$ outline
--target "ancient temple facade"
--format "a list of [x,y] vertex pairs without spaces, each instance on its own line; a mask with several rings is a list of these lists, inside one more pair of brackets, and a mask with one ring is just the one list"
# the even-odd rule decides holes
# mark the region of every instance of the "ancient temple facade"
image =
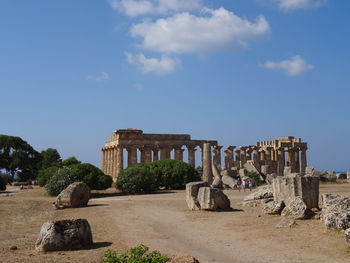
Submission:
[[[137,163],[145,163],[163,159],[169,159],[172,157],[177,160],[186,161],[192,166],[194,167],[196,162],[195,157],[196,150],[202,148],[204,143],[210,143],[215,149],[217,146],[217,141],[197,140],[192,140],[190,135],[184,134],[147,134],[138,129],[121,129],[115,131],[108,141],[107,141],[102,149],[102,168],[104,173],[110,175],[115,179],[119,176],[120,171],[127,167]],[[184,160],[184,155],[185,147],[188,152],[188,159]],[[215,159],[222,159],[219,156]],[[124,163],[126,163],[126,167],[124,167]]]
[[[215,140],[192,140],[190,135],[186,134],[147,134],[138,129],[121,129],[115,131],[102,149],[102,168],[105,174],[112,176],[115,180],[123,169],[134,164],[151,162],[162,159],[169,159],[171,158],[188,162],[191,166],[195,167],[195,153],[198,149],[203,152],[203,143],[210,143],[213,155],[213,163],[220,167],[222,166],[222,151],[224,155],[223,163],[224,169],[237,169],[248,168],[263,174],[274,173],[282,176],[287,165],[292,173],[297,172],[304,173],[307,165],[307,160],[306,153],[308,144],[299,138],[295,138],[291,136],[281,137],[274,140],[256,142],[256,145],[244,146],[229,146],[224,149]],[[184,154],[185,148],[187,151],[187,159],[184,161]]]

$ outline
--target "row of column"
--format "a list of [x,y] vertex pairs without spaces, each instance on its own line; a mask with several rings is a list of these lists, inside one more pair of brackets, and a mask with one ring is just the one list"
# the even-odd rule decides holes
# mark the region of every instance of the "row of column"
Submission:
[[[124,148],[127,152],[127,165],[130,166],[138,163],[137,156],[137,151],[140,150],[140,163],[146,163],[159,160],[160,159],[171,159],[171,153],[174,149],[174,159],[183,161],[183,152],[185,151],[181,146],[169,147],[158,147],[156,148],[147,146],[139,147],[135,146],[127,147],[119,145],[117,146],[106,147],[102,149],[103,157],[102,166],[104,173],[110,175],[115,179],[124,167]],[[188,163],[193,167],[195,167],[195,158],[196,146],[186,146],[188,150]]]
[[[274,172],[276,172],[279,174],[283,174],[284,166],[290,166],[293,173],[294,172],[305,172],[307,164],[306,152],[307,148],[283,148],[281,147],[276,149],[272,147],[244,146],[239,148],[241,149],[235,150],[236,146],[228,146],[224,151],[225,155],[224,159],[225,169],[230,169],[233,167],[242,168],[247,161],[252,160],[254,165],[259,169],[261,165],[271,165]],[[215,148],[213,151],[215,152]]]

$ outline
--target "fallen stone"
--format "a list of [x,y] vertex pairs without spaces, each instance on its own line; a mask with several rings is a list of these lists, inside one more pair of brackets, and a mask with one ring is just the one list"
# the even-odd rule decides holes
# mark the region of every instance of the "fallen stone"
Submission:
[[224,176],[228,176],[233,178],[237,178],[239,177],[237,168],[235,167],[234,167],[230,169],[225,169],[220,172],[220,173],[222,177]]
[[199,182],[193,182],[186,184],[186,201],[188,206],[190,210],[200,210],[201,208],[200,204],[198,200],[198,193],[200,188],[203,187],[208,187],[208,183],[206,182],[201,181]]
[[200,187],[198,193],[198,199],[200,206],[201,209],[206,210],[210,210],[214,211],[219,210],[230,210],[231,208],[230,201],[226,195],[219,189],[212,188],[208,187]]
[[290,203],[286,205],[286,206],[282,211],[281,215],[287,217],[289,217],[295,219],[305,219],[310,218],[312,217],[312,213],[311,210],[308,209],[307,206],[304,201],[301,197],[295,197]]
[[271,173],[273,174],[267,174],[265,180],[265,181],[268,185],[272,185],[273,179],[275,179],[278,175],[275,173]]
[[215,188],[222,189],[222,182],[221,175],[219,171],[219,170],[215,164],[212,164],[212,171],[214,178],[213,183],[212,181],[211,187]]
[[199,262],[195,257],[188,255],[175,255],[177,256],[173,256],[170,260],[169,263],[199,263]]
[[282,218],[280,222],[276,225],[276,228],[290,228],[296,225],[296,221],[294,219],[290,218]]
[[233,178],[233,177],[227,175],[223,175],[221,179],[224,186],[228,188],[234,189],[238,181],[238,180]]
[[19,248],[16,246],[10,246],[10,250],[17,250]]
[[261,186],[257,188],[254,192],[248,195],[244,198],[244,201],[250,201],[255,200],[266,199],[273,198],[273,194],[272,187],[268,185],[264,186]]
[[70,220],[50,221],[43,224],[40,232],[39,237],[35,245],[36,250],[41,251],[50,251],[71,250],[75,250],[85,248],[90,248],[93,243],[91,229],[89,224],[86,219],[73,219],[75,220]]
[[328,229],[333,229],[344,230],[350,228],[350,196],[344,196],[328,194],[323,194],[322,197],[323,205],[322,214],[321,214],[327,228]]
[[344,233],[345,235],[346,242],[350,245],[350,228],[349,228],[347,229],[346,229]]
[[263,211],[263,213],[271,215],[280,215],[282,211],[285,207],[285,205],[283,201],[278,202],[274,201],[270,202],[269,202],[265,204],[264,204],[262,209]]
[[63,208],[70,207],[74,208],[87,206],[88,202],[90,198],[90,188],[84,183],[80,182],[76,182],[71,184],[58,195],[56,199],[55,206],[58,208]]

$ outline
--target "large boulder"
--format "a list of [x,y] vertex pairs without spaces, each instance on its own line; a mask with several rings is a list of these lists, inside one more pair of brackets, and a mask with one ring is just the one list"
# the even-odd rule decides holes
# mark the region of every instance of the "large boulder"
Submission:
[[223,175],[221,179],[223,185],[227,188],[229,188],[234,189],[238,182],[238,180],[233,178],[233,177],[227,175]]
[[283,210],[281,214],[283,216],[289,217],[295,219],[306,219],[311,217],[312,215],[311,209],[310,211],[302,198],[298,196],[299,197],[295,197]]
[[276,201],[271,201],[273,202],[269,202],[263,205],[262,209],[263,211],[263,213],[271,215],[280,215],[282,211],[285,207],[285,205],[283,201],[278,202]]
[[199,262],[195,257],[188,255],[175,255],[177,256],[173,256],[170,260],[169,263],[199,263]]
[[40,232],[39,237],[35,245],[36,250],[41,251],[48,251],[71,250],[75,250],[85,248],[90,248],[93,243],[92,235],[90,225],[86,219],[75,219],[73,220],[67,220],[53,221],[47,222],[43,224]]
[[328,194],[323,194],[322,197],[323,204],[322,215],[322,219],[324,220],[325,224],[328,229],[335,229],[344,230],[350,228],[350,196],[344,196]]
[[272,187],[268,185],[264,185],[266,186],[261,186],[257,188],[254,192],[248,195],[244,198],[244,201],[249,201],[265,199],[269,199],[273,197],[273,194]]
[[208,187],[202,187],[200,188],[199,189],[198,195],[198,199],[200,206],[200,208],[204,210],[211,210],[215,211],[218,210],[230,210],[231,208],[230,201],[226,195],[219,189],[212,188]]
[[224,177],[222,176],[227,176],[235,178],[238,178],[239,176],[238,171],[236,167],[232,167],[231,169],[225,169],[220,172],[221,176]]
[[90,188],[84,183],[80,182],[76,182],[71,184],[58,195],[54,204],[57,208],[61,208],[70,207],[74,208],[87,206],[88,202],[90,198]]
[[186,201],[188,206],[190,210],[200,210],[201,208],[200,204],[198,200],[198,193],[200,188],[203,187],[208,187],[208,183],[206,182],[201,181],[199,182],[193,182],[186,184]]

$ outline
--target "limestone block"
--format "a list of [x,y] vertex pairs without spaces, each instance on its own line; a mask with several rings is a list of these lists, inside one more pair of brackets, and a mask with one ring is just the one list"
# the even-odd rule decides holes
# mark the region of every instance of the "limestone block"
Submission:
[[229,176],[234,178],[238,178],[239,176],[237,168],[233,167],[235,168],[229,169],[225,169],[220,172],[221,176]]
[[323,194],[322,197],[323,208],[322,209],[322,219],[324,220],[325,224],[328,229],[335,229],[344,230],[350,227],[350,196],[344,196],[329,194]]
[[264,205],[262,209],[263,211],[263,213],[271,215],[280,215],[282,211],[285,207],[285,205],[283,201],[277,202],[273,201],[265,204]]
[[188,206],[190,210],[198,210],[201,208],[197,198],[198,196],[199,189],[202,187],[207,187],[209,183],[201,181],[199,182],[193,182],[186,184],[186,201]]
[[206,210],[214,210],[212,211],[221,210],[231,210],[230,201],[228,198],[221,190],[208,187],[201,187],[199,190],[198,195],[198,199],[201,209]]
[[88,202],[90,198],[90,188],[84,183],[80,182],[76,182],[71,184],[58,195],[56,199],[55,206],[58,208],[72,207],[73,208],[87,206]]
[[294,219],[290,218],[282,218],[280,222],[276,225],[276,228],[290,228],[296,225],[296,223]]
[[212,181],[211,187],[216,188],[217,188],[221,189],[222,187],[222,182],[221,175],[218,168],[215,164],[212,164],[212,171],[214,178],[213,183]]
[[337,178],[334,172],[332,171],[326,171],[322,173],[320,173],[320,180],[324,182],[334,182],[338,179]]
[[261,186],[257,188],[254,192],[248,195],[244,198],[244,201],[251,201],[255,200],[268,199],[273,197],[273,194],[272,187],[268,185],[264,186]]
[[261,173],[265,175],[265,176],[271,173],[271,166],[269,165],[262,165],[261,168]]
[[237,184],[238,180],[233,178],[233,177],[227,175],[223,175],[221,180],[222,180],[223,185],[232,189],[234,189],[235,185]]
[[278,175],[275,173],[271,173],[273,174],[267,174],[265,180],[265,181],[268,185],[272,185],[272,183],[273,179],[277,177]]
[[290,166],[285,166],[284,169],[284,176],[287,176],[291,174],[292,172],[292,170]]
[[69,250],[73,250],[92,247],[93,242],[92,235],[90,225],[86,219],[75,219],[71,220],[50,221],[43,224],[40,232],[39,237],[35,245],[36,250],[41,251],[50,251]]
[[319,177],[307,176],[301,176],[298,174],[290,174],[286,177],[278,176],[274,179],[272,184],[274,199],[276,201],[284,201],[287,207],[289,203],[297,197],[301,197],[306,204],[308,209],[314,208],[318,208],[319,202]]
[[306,204],[303,199],[299,196],[297,196],[284,208],[281,214],[283,216],[284,216],[296,219],[306,219],[311,217],[313,215],[312,214],[311,210],[308,209]]
[[345,235],[346,242],[350,245],[350,228],[349,228],[347,229],[346,229],[344,233]]
[[350,171],[348,171],[347,174],[347,179],[350,179]]
[[243,168],[239,170],[239,176],[242,178],[246,176],[247,172],[248,171],[244,168]]

